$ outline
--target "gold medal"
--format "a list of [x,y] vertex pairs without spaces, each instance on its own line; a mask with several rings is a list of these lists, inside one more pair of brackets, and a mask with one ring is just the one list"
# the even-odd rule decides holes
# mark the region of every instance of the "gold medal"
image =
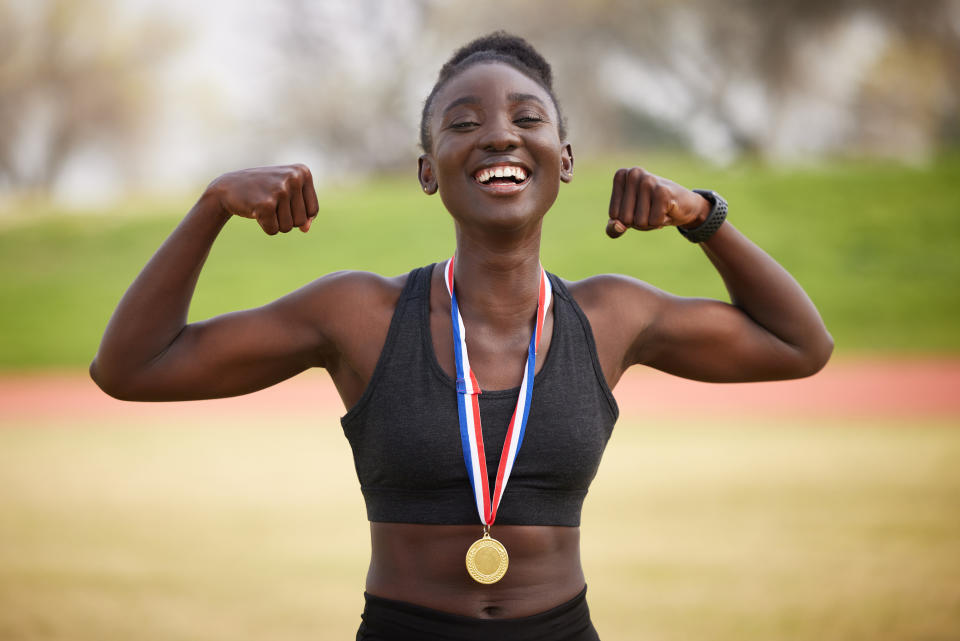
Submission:
[[467,551],[466,558],[466,566],[469,574],[476,581],[483,584],[492,584],[500,580],[506,573],[509,562],[508,554],[503,544],[489,536],[489,528],[485,526],[482,538],[474,542]]

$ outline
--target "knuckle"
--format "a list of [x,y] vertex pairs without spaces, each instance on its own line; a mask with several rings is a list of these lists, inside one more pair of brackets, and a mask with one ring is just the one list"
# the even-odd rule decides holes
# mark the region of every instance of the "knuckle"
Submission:
[[645,174],[644,170],[639,167],[633,167],[628,170],[628,174],[629,178],[633,181],[637,181],[642,180]]

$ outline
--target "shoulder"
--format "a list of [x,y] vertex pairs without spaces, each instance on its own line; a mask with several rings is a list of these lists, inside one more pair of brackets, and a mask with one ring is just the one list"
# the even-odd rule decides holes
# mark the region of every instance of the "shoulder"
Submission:
[[317,337],[320,347],[320,360],[336,377],[344,363],[349,364],[352,372],[371,372],[384,341],[394,312],[408,279],[408,274],[385,276],[365,271],[339,271],[322,276],[294,293],[291,308]]
[[628,276],[617,274],[601,274],[577,281],[561,280],[574,299],[591,321],[608,317],[615,318],[625,314],[635,318],[639,314],[643,316],[657,309],[671,295],[645,282]]
[[390,316],[399,299],[408,279],[408,273],[397,276],[384,276],[370,272],[360,271],[339,271],[322,276],[294,293],[296,306],[323,325],[336,325],[342,323],[349,327],[362,317],[377,323],[385,315]]
[[313,281],[307,288],[311,296],[327,297],[332,296],[345,303],[353,302],[364,303],[395,303],[402,292],[409,275],[387,276],[365,271],[340,271],[327,274]]
[[630,364],[637,347],[655,324],[671,295],[643,281],[631,277],[614,274],[601,274],[577,281],[562,281],[586,317],[593,335],[600,363],[611,389]]

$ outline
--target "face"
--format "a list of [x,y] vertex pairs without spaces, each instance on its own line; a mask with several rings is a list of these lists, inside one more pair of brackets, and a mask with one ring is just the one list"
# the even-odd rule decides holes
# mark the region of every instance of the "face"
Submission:
[[427,193],[439,192],[445,206],[459,224],[513,230],[538,224],[557,197],[560,181],[569,182],[574,164],[570,146],[558,137],[559,118],[548,93],[533,80],[509,65],[501,63],[481,63],[467,69],[449,81],[434,98],[429,126],[433,143],[431,151],[420,158],[420,181]]

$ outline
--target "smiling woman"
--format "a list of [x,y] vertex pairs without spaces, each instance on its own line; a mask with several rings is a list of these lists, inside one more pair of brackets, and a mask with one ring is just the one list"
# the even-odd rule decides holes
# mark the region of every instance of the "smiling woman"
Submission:
[[[457,221],[459,232],[473,226],[473,221],[525,230],[539,237],[539,223],[557,197],[560,181],[569,181],[573,168],[572,147],[560,137],[559,114],[548,91],[522,71],[505,63],[474,56],[462,62],[466,67],[444,84],[433,96],[433,103],[439,107],[429,118],[427,143],[431,146],[420,158],[420,181],[427,194],[439,192],[446,208]],[[478,148],[486,149],[484,154],[475,153]],[[496,206],[491,202],[488,198],[496,198]]]
[[419,181],[427,195],[438,193],[456,225],[455,257],[394,278],[355,272],[332,273],[268,305],[187,324],[187,309],[206,256],[223,226],[233,217],[255,218],[267,234],[308,229],[319,208],[309,169],[301,165],[240,170],[216,178],[138,276],[114,311],[90,373],[103,390],[118,398],[150,402],[232,396],[261,389],[314,366],[328,369],[347,411],[341,422],[352,447],[371,530],[372,551],[359,639],[598,639],[587,608],[579,550],[580,510],[619,412],[611,391],[627,368],[638,363],[697,380],[746,381],[802,377],[818,371],[829,357],[833,343],[811,301],[788,273],[726,221],[727,204],[715,191],[693,191],[636,167],[615,173],[606,230],[613,239],[632,229],[647,231],[673,225],[704,250],[728,286],[731,302],[675,297],[629,276],[602,275],[571,283],[546,272],[540,264],[541,229],[563,183],[572,180],[574,160],[546,61],[523,39],[498,32],[468,44],[447,62],[423,109]]

